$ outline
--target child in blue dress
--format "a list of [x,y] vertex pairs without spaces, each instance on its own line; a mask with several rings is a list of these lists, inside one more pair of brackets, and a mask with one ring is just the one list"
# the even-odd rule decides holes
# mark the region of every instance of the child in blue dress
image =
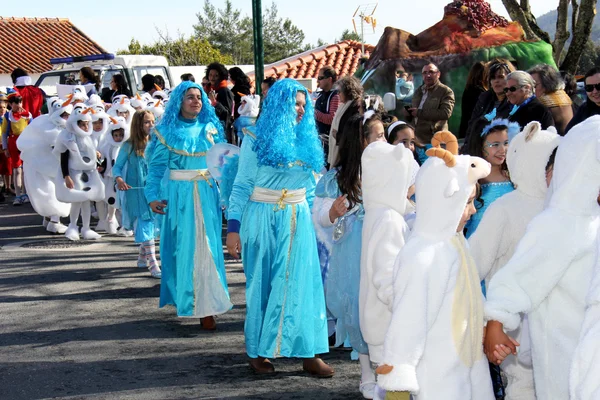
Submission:
[[130,138],[122,146],[113,169],[113,175],[118,189],[125,192],[125,200],[122,206],[123,218],[123,226],[128,230],[134,230],[136,243],[140,243],[137,266],[141,268],[148,267],[153,278],[161,278],[161,271],[155,253],[155,230],[154,215],[149,206],[143,190],[148,172],[148,163],[144,153],[149,142],[150,132],[154,128],[155,117],[149,110],[143,110],[135,113],[132,119]]
[[330,257],[328,278],[325,283],[325,295],[327,308],[337,320],[336,329],[336,347],[341,345],[348,339],[361,364],[361,381],[359,390],[371,398],[376,384],[374,374],[371,368],[367,345],[364,340],[360,331],[359,314],[360,266],[364,209],[362,203],[361,180],[361,157],[366,144],[368,130],[362,128],[362,116],[357,115],[350,118],[342,129],[350,134],[343,136],[339,145],[339,157],[333,168],[325,174],[317,184],[315,196],[324,199],[316,213],[319,225],[325,228],[333,227],[333,244]]
[[520,132],[520,127],[517,123],[511,122],[505,119],[496,119],[484,128],[481,134],[474,137],[469,142],[468,154],[472,156],[481,157],[487,161],[493,166],[490,175],[479,182],[480,186],[480,194],[476,202],[477,213],[471,217],[465,228],[467,233],[465,235],[467,239],[474,233],[488,206],[501,196],[514,190],[514,186],[510,179],[506,162],[506,155],[510,139]]

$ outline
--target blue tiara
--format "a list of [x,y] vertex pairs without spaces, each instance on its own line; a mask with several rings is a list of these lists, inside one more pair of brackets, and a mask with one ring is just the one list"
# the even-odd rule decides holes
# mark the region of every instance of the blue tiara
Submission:
[[500,126],[506,126],[508,133],[509,141],[521,131],[521,127],[518,123],[509,121],[508,119],[495,119],[484,128],[481,134],[481,137],[484,137],[488,135],[490,130],[495,127]]

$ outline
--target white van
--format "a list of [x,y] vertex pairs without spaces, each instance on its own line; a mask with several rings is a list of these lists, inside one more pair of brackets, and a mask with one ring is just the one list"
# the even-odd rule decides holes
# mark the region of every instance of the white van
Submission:
[[125,78],[132,93],[142,90],[141,77],[147,74],[160,75],[165,79],[165,88],[170,89],[175,85],[170,73],[167,59],[163,56],[147,55],[116,55],[107,53],[103,54],[74,57],[56,58],[49,60],[54,67],[51,71],[45,72],[39,77],[35,85],[39,87],[49,96],[57,96],[57,84],[64,85],[73,85],[80,84],[79,77],[79,69],[88,66],[92,68],[100,78],[101,85],[100,94],[104,88],[110,89],[110,82],[113,75],[122,74]]

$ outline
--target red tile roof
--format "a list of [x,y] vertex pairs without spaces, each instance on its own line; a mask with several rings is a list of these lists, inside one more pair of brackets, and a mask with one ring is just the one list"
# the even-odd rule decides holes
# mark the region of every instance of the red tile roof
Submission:
[[[288,58],[266,66],[264,72],[264,77],[274,76],[278,79],[285,78],[292,78],[296,79],[309,78],[316,78],[320,69],[326,65],[332,66],[336,71],[339,77],[354,74],[358,67],[360,58],[363,56],[360,42],[350,40],[346,40],[335,44],[322,46]],[[374,50],[375,46],[367,44],[364,44],[366,57]],[[253,80],[253,72],[251,78]]]
[[76,27],[68,19],[56,18],[30,18],[0,17],[0,37],[7,38],[16,38],[17,43],[11,43],[6,40],[0,48],[0,73],[10,73],[15,67],[20,67],[29,73],[40,73],[51,69],[50,58],[87,55],[105,53],[105,50]]

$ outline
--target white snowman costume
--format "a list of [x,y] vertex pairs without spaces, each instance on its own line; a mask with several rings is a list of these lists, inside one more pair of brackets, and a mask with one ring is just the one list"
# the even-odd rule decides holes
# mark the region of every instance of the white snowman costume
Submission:
[[456,156],[444,149],[434,148],[426,152],[430,157],[421,168],[416,178],[416,201],[417,213],[413,229],[395,263],[393,284],[394,288],[393,315],[386,337],[383,364],[378,369],[378,385],[387,391],[410,392],[415,400],[494,400],[487,358],[483,352],[483,298],[478,274],[462,232],[457,232],[461,217],[477,181],[489,175],[492,166],[483,159],[466,155]]
[[596,242],[600,225],[600,208],[596,202],[600,189],[600,116],[594,116],[575,126],[562,140],[557,152],[551,186],[552,196],[546,209],[531,221],[512,258],[490,281],[485,308],[486,319],[500,321],[508,331],[516,329],[521,321],[521,313],[528,314],[536,395],[539,400],[569,399],[569,374],[584,318],[585,300],[592,276],[597,253]]
[[26,188],[32,205],[35,211],[44,217],[44,225],[49,232],[56,233],[65,233],[67,227],[60,223],[60,218],[69,215],[71,204],[59,201],[56,197],[54,180],[60,162],[53,153],[53,149],[56,139],[61,131],[66,125],[66,120],[60,116],[64,113],[71,114],[73,106],[61,100],[57,97],[47,99],[48,114],[41,115],[32,121],[21,134],[17,140],[17,144],[24,162],[23,167]]
[[371,361],[377,364],[382,362],[384,338],[390,321],[393,294],[392,281],[394,262],[405,241],[408,230],[404,217],[407,201],[407,194],[412,174],[413,158],[412,152],[403,146],[395,146],[382,142],[373,142],[365,149],[361,158],[362,168],[362,194],[365,213],[363,222],[359,302],[359,317],[361,333],[368,346]]
[[[109,129],[100,145],[99,150],[102,156],[105,161],[106,167],[102,174],[105,188],[105,194],[104,199],[107,209],[105,228],[107,233],[112,234],[117,234],[117,229],[119,224],[115,216],[117,199],[117,194],[116,185],[112,171],[117,159],[119,151],[124,142],[128,140],[130,135],[130,130],[129,125],[123,117],[111,118],[111,122]],[[122,142],[115,142],[112,132],[119,129],[123,129],[124,135]]]
[[159,100],[155,100],[147,103],[146,109],[150,111],[154,115],[156,124],[158,123],[164,113],[165,108],[164,103]]
[[92,108],[93,111],[92,116],[92,123],[102,120],[102,126],[101,130],[97,131],[93,130],[91,136],[95,146],[98,147],[102,141],[109,127],[110,119],[108,115],[105,111],[104,104],[98,95],[94,94],[90,96],[90,98],[87,103],[88,107]]
[[[579,342],[576,349],[571,369],[570,380],[570,400],[593,400],[600,399],[600,362],[598,362],[600,355],[600,256],[595,264],[594,276],[586,300],[586,307],[585,316],[580,335]],[[600,240],[597,244],[600,253]]]
[[114,118],[118,116],[117,112],[127,112],[128,116],[126,119],[128,125],[130,125],[134,114],[135,110],[131,105],[130,100],[127,96],[121,95],[114,98],[111,108],[106,112],[109,116]]
[[[545,172],[549,157],[560,142],[560,137],[553,126],[544,132],[539,122],[531,122],[511,140],[506,157],[511,179],[516,189],[496,200],[486,211],[476,231],[469,239],[470,248],[481,277],[485,279],[487,285],[497,271],[510,260],[530,221],[543,210],[547,191]],[[519,361],[515,355],[509,355],[501,366],[507,377],[506,400],[536,400],[531,363]],[[527,343],[520,338],[530,334],[520,323],[519,329],[509,334],[522,344]],[[521,355],[525,349],[521,346]]]
[[[81,103],[75,105],[66,123],[66,128],[60,132],[56,140],[53,152],[60,160],[62,154],[68,151],[68,165],[69,175],[75,184],[73,189],[67,188],[60,164],[55,178],[56,196],[59,201],[71,203],[70,224],[64,235],[71,240],[79,240],[79,230],[77,222],[81,213],[83,227],[81,232],[83,239],[90,240],[99,239],[100,235],[90,229],[91,206],[90,201],[103,201],[105,188],[97,169],[96,149],[91,138],[92,124],[91,110]],[[81,120],[89,121],[89,128],[87,132],[78,127],[77,122]]]

